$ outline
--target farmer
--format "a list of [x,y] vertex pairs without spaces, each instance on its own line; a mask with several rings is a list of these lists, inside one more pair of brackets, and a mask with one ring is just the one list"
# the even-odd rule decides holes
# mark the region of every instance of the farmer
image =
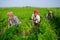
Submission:
[[49,12],[46,16],[47,19],[52,19],[52,11],[49,11]]
[[34,14],[32,14],[32,24],[36,26],[39,26],[40,20],[39,11],[38,10],[34,10]]
[[18,18],[12,14],[14,13],[12,12],[8,12],[7,14],[9,18],[8,19],[8,27],[11,26],[18,26],[19,22]]
[[40,20],[39,11],[38,10],[34,10],[34,14],[32,14],[32,21],[31,21],[33,25],[35,25],[35,27],[33,27],[30,31],[31,35],[33,32],[36,36],[36,40],[38,40],[38,33],[40,33],[39,24],[40,24]]

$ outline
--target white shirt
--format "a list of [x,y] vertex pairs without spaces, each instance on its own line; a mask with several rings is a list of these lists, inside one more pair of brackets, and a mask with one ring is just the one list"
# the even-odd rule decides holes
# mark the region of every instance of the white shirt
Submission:
[[40,23],[40,16],[38,14],[35,18],[34,14],[32,14],[32,18],[37,24],[38,20]]

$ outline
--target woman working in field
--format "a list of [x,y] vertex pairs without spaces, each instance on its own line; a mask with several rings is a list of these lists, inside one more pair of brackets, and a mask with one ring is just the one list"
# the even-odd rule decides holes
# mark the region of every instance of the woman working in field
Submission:
[[8,19],[8,27],[11,26],[18,26],[19,22],[19,20],[15,15],[14,17],[13,12],[8,12],[7,14],[9,18]]
[[32,24],[36,26],[39,26],[40,20],[39,11],[38,10],[34,10],[34,14],[32,14]]
[[38,33],[40,33],[39,27],[40,23],[40,19],[39,12],[38,10],[34,10],[34,14],[32,14],[32,22],[31,20],[32,24],[32,25],[36,26],[34,27],[30,30],[30,33],[34,33],[36,36],[36,40],[38,40],[38,35],[37,37]]
[[47,15],[46,16],[47,19],[52,19],[52,11],[49,11]]

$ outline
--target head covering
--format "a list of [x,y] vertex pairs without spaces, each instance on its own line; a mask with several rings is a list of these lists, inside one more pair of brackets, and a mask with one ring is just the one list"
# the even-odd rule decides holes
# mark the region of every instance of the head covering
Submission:
[[34,10],[34,15],[36,13],[37,14],[40,12],[38,10]]
[[12,12],[8,12],[7,15],[9,16],[13,16]]
[[50,14],[52,14],[52,11],[49,11]]

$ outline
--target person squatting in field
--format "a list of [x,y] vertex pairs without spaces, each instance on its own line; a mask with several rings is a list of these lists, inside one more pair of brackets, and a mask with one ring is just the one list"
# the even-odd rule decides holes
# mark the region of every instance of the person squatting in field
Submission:
[[32,24],[38,27],[40,22],[39,10],[38,12],[38,10],[34,10],[34,14],[32,14]]
[[49,11],[47,15],[46,14],[46,19],[52,19],[52,11]]
[[9,17],[8,20],[8,27],[13,26],[18,26],[19,24],[19,20],[16,15],[15,17],[13,14],[14,13],[10,11],[10,12],[7,13],[8,17]]

